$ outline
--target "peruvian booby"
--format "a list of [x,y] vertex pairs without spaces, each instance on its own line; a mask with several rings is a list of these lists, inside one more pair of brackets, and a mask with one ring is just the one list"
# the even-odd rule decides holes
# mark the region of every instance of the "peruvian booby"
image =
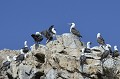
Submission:
[[10,68],[10,66],[11,60],[9,56],[7,56],[7,61],[3,62],[3,64],[1,68],[0,69],[4,69],[3,68],[6,70]]
[[110,54],[109,45],[106,45],[105,49],[103,46],[101,46],[104,50],[103,54],[101,55],[101,59],[100,60],[102,61],[104,59]]
[[24,47],[22,49],[24,53],[27,53],[29,50],[27,43],[27,41],[24,42]]
[[47,30],[42,31],[41,33],[46,39],[47,40],[46,43],[51,42],[49,41],[53,40],[53,35]]
[[111,57],[118,57],[119,56],[119,52],[117,46],[114,46],[113,56]]
[[70,32],[78,37],[82,37],[81,38],[83,37],[81,36],[79,31],[75,28],[75,23],[70,23],[71,27],[70,28]]
[[87,46],[88,47],[84,48],[84,52],[87,53],[91,53],[91,49],[90,46],[92,43],[91,42],[87,42]]
[[91,49],[90,48],[91,43],[92,44],[91,42],[87,42],[87,48]]
[[108,45],[109,51],[110,51],[110,55],[114,54],[113,53],[112,49],[110,44],[105,44]]
[[50,34],[51,33],[53,36],[57,34],[55,33],[57,33],[55,27],[54,29],[54,25],[51,25],[48,30]]
[[32,34],[31,36],[32,36],[35,42],[36,43],[40,43],[43,39],[43,37],[40,32],[36,32],[36,34]]
[[22,62],[26,57],[26,54],[23,52],[22,48],[20,51],[22,53],[17,56],[14,56],[13,59],[18,62]]
[[97,42],[101,45],[105,45],[105,42],[103,38],[99,32],[97,35]]
[[84,53],[82,53],[80,57],[80,64],[82,72],[83,72],[83,67],[85,63],[86,65],[86,57]]
[[87,47],[83,48],[83,52],[86,53],[91,53],[91,47],[90,49],[91,42],[87,42]]

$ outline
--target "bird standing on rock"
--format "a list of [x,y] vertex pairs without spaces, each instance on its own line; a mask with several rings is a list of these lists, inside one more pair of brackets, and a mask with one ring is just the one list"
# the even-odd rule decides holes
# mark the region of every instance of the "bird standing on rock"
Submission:
[[51,42],[49,41],[53,40],[53,35],[47,30],[42,31],[41,33],[46,39],[47,40],[46,43]]
[[100,59],[103,63],[103,59],[108,58],[106,57],[110,54],[109,45],[106,45],[105,49],[102,45],[101,47],[105,50],[104,51],[101,56],[101,59]]
[[103,38],[99,32],[97,35],[97,41],[99,44],[100,45],[105,45],[105,42]]
[[119,56],[119,52],[117,46],[114,46],[113,56],[111,57],[118,57]]
[[0,70],[4,69],[5,70],[9,69],[10,67],[11,60],[9,56],[7,56],[7,61],[3,62],[3,64],[1,68],[0,69]]
[[22,49],[24,53],[27,53],[29,50],[27,43],[27,41],[24,42],[24,47]]
[[91,42],[87,42],[87,47],[83,48],[84,53],[91,53],[91,47],[90,49]]
[[86,65],[86,57],[84,53],[85,52],[83,52],[80,57],[80,64],[82,72],[83,72],[83,67],[85,63]]
[[54,29],[54,25],[51,25],[48,30],[48,32],[52,34],[52,36],[55,36],[56,34],[57,33],[55,27]]
[[83,36],[81,36],[79,31],[75,28],[75,23],[69,23],[70,27],[70,32],[76,36],[79,37],[83,38],[81,37]]
[[14,56],[13,59],[14,60],[20,63],[24,60],[25,60],[26,56],[26,53],[23,52],[23,49],[20,50],[20,52],[22,53],[17,56]]
[[36,34],[33,34],[31,35],[35,42],[36,43],[38,44],[39,43],[43,40],[43,37],[40,32],[36,32]]

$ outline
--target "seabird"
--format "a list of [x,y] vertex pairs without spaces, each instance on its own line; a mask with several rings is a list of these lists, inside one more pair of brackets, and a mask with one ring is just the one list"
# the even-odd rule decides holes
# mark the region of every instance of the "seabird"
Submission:
[[1,69],[5,68],[6,71],[8,68],[9,70],[11,61],[8,55],[7,57],[7,61],[3,62],[3,67],[2,65]]
[[31,36],[32,36],[34,40],[37,44],[43,40],[43,37],[40,32],[36,32],[36,34],[32,34]]
[[79,31],[75,28],[75,23],[70,23],[71,27],[70,28],[70,32],[78,37],[82,37],[81,38],[83,37],[81,36]]
[[23,52],[22,48],[20,51],[22,53],[17,56],[14,56],[13,59],[18,62],[22,62],[26,57],[26,54]]
[[109,51],[110,51],[110,55],[114,54],[113,53],[111,47],[111,45],[109,44],[105,44],[108,45]]
[[105,45],[105,42],[103,38],[99,32],[97,35],[97,42],[101,45]]
[[90,49],[91,42],[87,42],[87,47],[83,48],[84,49],[84,53],[91,53],[91,47]]
[[29,50],[27,43],[27,41],[24,42],[24,47],[22,49],[24,53],[27,53]]
[[87,42],[87,46],[84,51],[86,53],[91,53],[91,49],[90,46],[92,43],[91,42]]
[[48,30],[51,34],[52,33],[53,36],[56,35],[56,28],[55,30],[54,25],[51,25]]
[[103,46],[101,46],[104,50],[103,54],[101,55],[101,59],[100,60],[102,61],[104,59],[110,54],[109,45],[106,45],[105,49]]
[[91,42],[87,42],[87,48],[91,49],[90,48],[91,43],[92,44]]
[[119,52],[117,46],[114,46],[113,56],[111,57],[118,57],[119,56]]
[[80,57],[80,65],[83,73],[83,67],[85,63],[86,65],[86,57],[84,53],[82,53]]
[[53,35],[47,30],[45,30],[40,33],[47,39],[46,43],[51,42],[49,41],[53,40]]

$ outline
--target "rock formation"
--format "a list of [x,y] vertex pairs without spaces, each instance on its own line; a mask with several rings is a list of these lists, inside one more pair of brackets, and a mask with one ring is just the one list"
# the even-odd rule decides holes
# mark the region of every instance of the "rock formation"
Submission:
[[[87,62],[83,67],[83,71],[81,70],[80,61],[80,57],[82,53],[81,49],[85,47],[84,43],[80,41],[81,40],[77,37],[69,33],[64,33],[64,34],[56,36],[56,40],[50,42],[45,45],[40,45],[42,44],[37,45],[33,45],[31,51],[28,52],[27,57],[22,63],[18,63],[13,60],[12,61],[9,69],[5,71],[0,71],[0,79],[120,79],[120,57],[114,58],[113,58],[109,55],[105,60],[103,63],[99,60],[102,53],[103,49],[98,46],[97,46],[93,48],[91,53],[85,53],[85,55],[87,58],[86,62]],[[0,51],[0,66],[2,66],[2,61],[3,63],[6,59],[7,54],[8,55],[12,58],[14,55],[18,55],[20,52],[20,50],[13,50],[5,49]]]

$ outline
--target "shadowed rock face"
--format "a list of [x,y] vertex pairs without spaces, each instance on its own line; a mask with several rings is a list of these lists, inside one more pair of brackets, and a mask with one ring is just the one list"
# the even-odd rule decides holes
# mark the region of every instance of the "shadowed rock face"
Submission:
[[34,55],[38,60],[38,62],[43,63],[45,62],[45,55],[40,53],[38,53]]
[[[80,63],[81,49],[85,47],[84,43],[79,40],[79,38],[69,33],[64,33],[64,34],[56,36],[56,40],[52,41],[51,41],[45,45],[38,44],[36,49],[36,45],[33,45],[32,50],[28,52],[27,57],[23,62],[19,64],[13,60],[12,61],[9,69],[5,71],[1,70],[0,73],[0,79],[120,79],[120,58],[118,57],[114,58],[114,59],[109,55],[101,65],[100,57],[104,51],[103,49],[98,46],[95,46],[91,53],[86,53],[85,56],[87,57],[86,62],[87,63],[83,65],[83,72],[81,69]],[[6,57],[8,54],[11,58],[15,55],[19,55],[20,54],[20,50],[15,50],[3,49],[5,50],[0,50],[0,66],[2,66],[2,64],[5,60],[6,62]]]

